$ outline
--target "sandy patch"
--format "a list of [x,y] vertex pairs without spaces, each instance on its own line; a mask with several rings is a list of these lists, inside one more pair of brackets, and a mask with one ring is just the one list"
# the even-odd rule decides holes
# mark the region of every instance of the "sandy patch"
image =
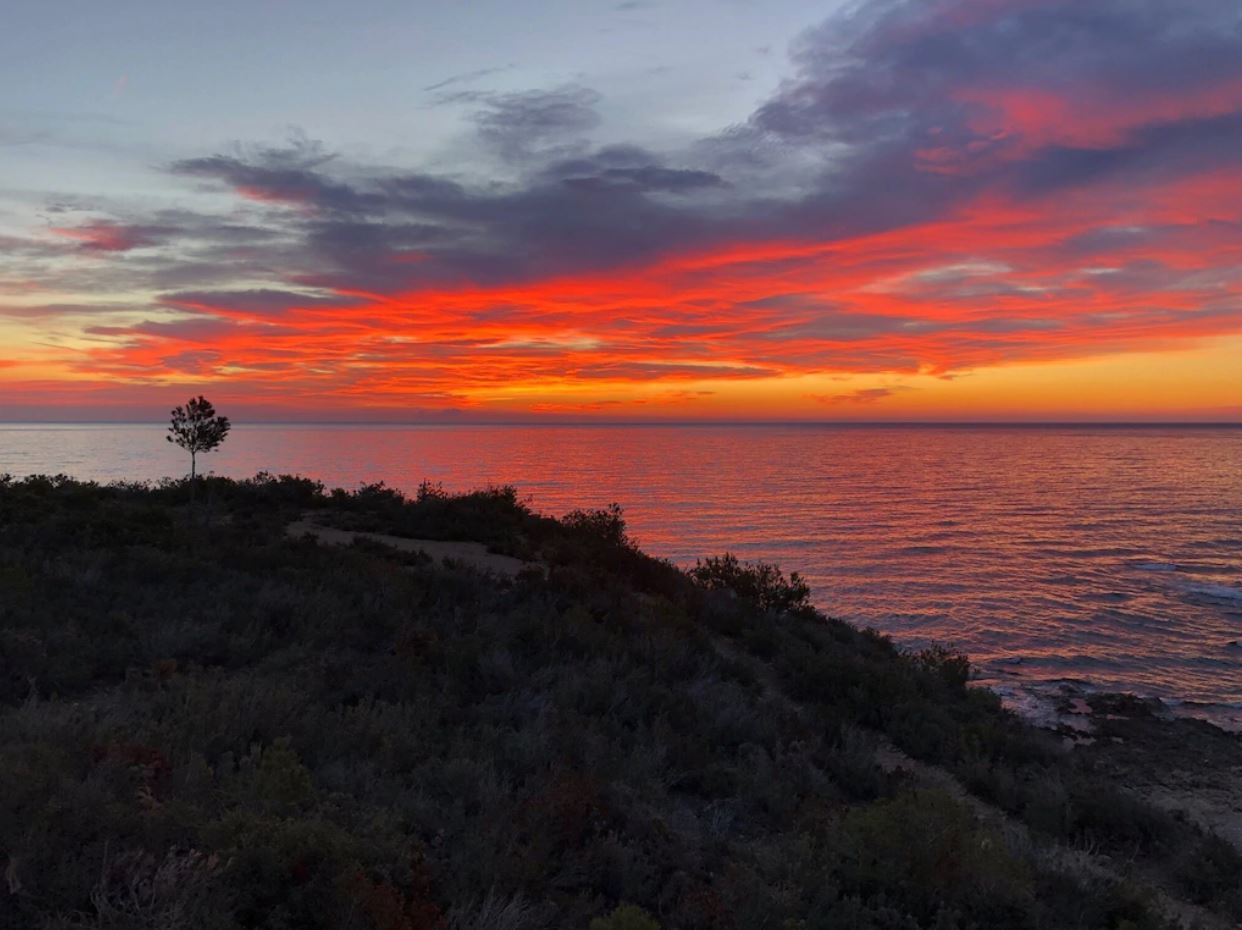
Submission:
[[490,552],[483,543],[471,542],[415,539],[370,532],[352,531],[329,527],[304,519],[288,524],[285,534],[294,538],[313,537],[322,543],[333,545],[348,545],[361,538],[385,545],[400,551],[422,553],[439,562],[450,561],[471,566],[479,570],[504,577],[512,577],[535,564],[512,557]]

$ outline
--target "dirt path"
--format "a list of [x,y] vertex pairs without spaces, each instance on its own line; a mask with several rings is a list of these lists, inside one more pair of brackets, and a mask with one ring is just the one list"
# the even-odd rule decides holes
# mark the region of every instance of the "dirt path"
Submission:
[[415,539],[371,532],[351,531],[325,526],[303,518],[286,526],[286,534],[294,538],[313,537],[322,543],[333,545],[350,545],[357,539],[364,539],[384,545],[400,551],[422,553],[439,562],[450,561],[471,566],[481,571],[505,577],[513,577],[534,564],[512,557],[490,552],[482,543],[470,542]]

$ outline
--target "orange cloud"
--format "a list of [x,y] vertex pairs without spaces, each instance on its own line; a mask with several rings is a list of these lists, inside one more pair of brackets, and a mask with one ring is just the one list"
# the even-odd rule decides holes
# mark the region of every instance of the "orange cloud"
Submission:
[[[564,409],[553,397],[566,390],[615,392],[636,385],[758,380],[826,373],[949,374],[977,368],[1150,348],[1237,331],[1238,317],[1223,310],[1238,294],[1239,276],[1221,277],[1218,270],[1242,264],[1242,235],[1205,234],[1199,215],[1242,205],[1242,190],[1230,175],[1180,180],[1130,205],[1123,190],[1103,190],[1056,205],[1030,205],[988,194],[939,221],[839,241],[742,243],[672,256],[622,270],[561,276],[519,284],[422,289],[396,294],[339,294],[337,300],[288,297],[278,306],[245,294],[170,299],[185,315],[173,321],[93,330],[107,341],[73,357],[74,375],[101,380],[243,384],[261,394],[290,390],[329,394],[365,407],[408,400],[433,406],[478,407],[521,388],[531,411]],[[841,396],[880,400],[879,388]],[[598,397],[573,409],[601,409],[608,397]]]

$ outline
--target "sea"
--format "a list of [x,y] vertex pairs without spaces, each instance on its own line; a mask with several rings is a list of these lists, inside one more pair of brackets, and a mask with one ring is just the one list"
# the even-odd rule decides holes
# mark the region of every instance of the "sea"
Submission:
[[[684,566],[729,551],[744,559],[772,562],[809,580],[818,606],[831,615],[883,631],[912,649],[939,642],[968,652],[979,680],[1025,715],[1041,720],[1066,695],[1105,689],[1159,698],[1176,712],[1242,730],[1242,426],[781,425],[380,425],[240,424],[219,451],[200,457],[200,469],[241,478],[261,471],[306,475],[346,489],[378,481],[411,492],[426,479],[453,491],[510,483],[543,514],[620,503],[632,535],[644,550]],[[0,474],[63,474],[102,482],[183,476],[189,464],[158,424],[0,424]]]

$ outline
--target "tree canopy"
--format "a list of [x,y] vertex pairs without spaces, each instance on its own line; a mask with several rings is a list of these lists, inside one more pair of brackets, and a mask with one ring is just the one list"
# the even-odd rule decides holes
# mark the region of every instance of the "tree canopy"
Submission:
[[213,405],[203,395],[189,399],[185,406],[177,406],[171,412],[171,421],[166,439],[189,452],[191,456],[191,478],[196,477],[196,458],[198,453],[211,451],[219,447],[231,429],[231,423],[226,416],[218,415]]

